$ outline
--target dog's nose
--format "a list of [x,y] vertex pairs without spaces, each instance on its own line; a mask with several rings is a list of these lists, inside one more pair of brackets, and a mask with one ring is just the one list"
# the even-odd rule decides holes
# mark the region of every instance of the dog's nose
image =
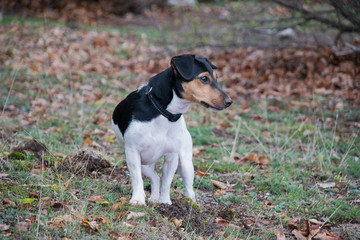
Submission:
[[232,103],[232,99],[231,98],[227,96],[224,101],[225,105],[225,107],[229,107]]

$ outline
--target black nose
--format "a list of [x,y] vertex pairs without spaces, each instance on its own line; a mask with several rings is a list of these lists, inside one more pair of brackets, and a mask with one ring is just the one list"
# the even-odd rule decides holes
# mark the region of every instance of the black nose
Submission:
[[226,107],[229,107],[232,103],[232,99],[230,97],[226,97],[224,102]]

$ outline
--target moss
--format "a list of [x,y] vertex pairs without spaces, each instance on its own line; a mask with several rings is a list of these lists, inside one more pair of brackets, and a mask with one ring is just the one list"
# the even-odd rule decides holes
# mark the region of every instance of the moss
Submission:
[[24,160],[26,157],[27,156],[23,153],[19,152],[12,152],[9,156],[10,159],[17,160]]

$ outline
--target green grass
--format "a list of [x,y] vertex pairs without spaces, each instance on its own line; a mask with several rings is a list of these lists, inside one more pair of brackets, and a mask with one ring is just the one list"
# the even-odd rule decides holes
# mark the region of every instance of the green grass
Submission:
[[[0,211],[0,223],[11,225],[10,236],[0,235],[4,238],[42,239],[67,237],[74,239],[96,238],[109,239],[108,232],[113,231],[123,235],[127,231],[132,232],[135,238],[144,239],[172,238],[175,234],[188,240],[201,237],[193,231],[177,231],[175,226],[156,211],[154,206],[136,207],[126,204],[114,212],[110,207],[122,197],[130,198],[131,190],[127,175],[120,181],[109,180],[107,176],[75,175],[55,168],[63,158],[54,157],[60,152],[70,159],[82,149],[87,138],[103,147],[96,149],[119,167],[126,167],[125,157],[110,128],[110,117],[117,101],[123,98],[129,91],[113,87],[114,82],[136,80],[138,76],[132,73],[114,76],[103,74],[86,73],[78,78],[67,74],[61,79],[27,69],[17,70],[4,66],[0,70],[0,86],[1,136],[8,135],[11,141],[2,136],[0,144],[0,173],[9,174],[0,181],[0,199],[6,198],[16,203],[18,207],[4,206]],[[185,115],[197,154],[193,157],[196,171],[209,172],[211,176],[195,176],[194,186],[199,197],[199,207],[201,211],[209,211],[209,216],[217,216],[219,209],[225,206],[232,209],[234,216],[231,220],[235,227],[221,229],[221,236],[232,238],[257,239],[276,239],[273,228],[281,228],[292,218],[299,217],[310,219],[326,220],[335,225],[351,222],[359,224],[360,208],[352,202],[359,197],[360,159],[360,144],[359,129],[347,125],[347,121],[354,121],[360,112],[345,105],[344,110],[333,111],[324,108],[288,107],[292,99],[277,100],[266,99],[248,103],[251,109],[244,113],[241,108],[241,103],[236,100],[229,110],[215,114],[199,106],[194,107]],[[133,28],[121,28],[119,34],[137,38],[145,36],[151,43],[164,41],[169,42],[174,35],[171,31],[165,35],[156,28],[137,28],[129,33]],[[89,220],[105,215],[110,221],[101,225],[95,232],[83,226],[82,219],[69,220],[64,227],[53,227],[52,222],[56,218],[74,214],[75,210],[83,218]],[[12,151],[15,146],[23,144],[33,137],[46,145],[49,151],[42,159],[30,153],[19,154]],[[23,20],[19,18],[5,16],[2,25],[6,27],[20,21],[23,26],[29,26],[40,32],[39,26],[45,25],[63,27],[61,23],[37,20]],[[240,160],[249,154],[265,155],[272,165],[264,167]],[[171,199],[183,199],[184,185],[177,174],[172,185]],[[33,191],[43,197],[50,197],[53,203],[61,203],[67,207],[59,209],[40,205],[41,200],[33,196]],[[232,191],[214,196],[218,189],[210,181],[215,180],[232,185]],[[126,216],[119,219],[116,213],[145,212],[146,216],[127,221]],[[132,58],[131,52],[120,48],[116,50],[118,59]],[[191,31],[201,29],[198,18],[194,18],[188,23]],[[250,219],[256,220],[261,226],[248,229],[242,224]],[[89,197],[102,195],[108,204],[92,203]],[[335,187],[321,189],[317,183],[335,182]],[[39,174],[30,172],[41,166],[45,161],[47,170]],[[28,231],[18,230],[15,225],[28,221]],[[85,98],[92,91],[102,93],[100,100],[92,96]],[[98,27],[90,30],[114,32],[113,28]],[[313,102],[323,105],[328,99],[316,97]],[[227,162],[233,149],[237,162]],[[195,45],[209,40],[197,39],[188,39]],[[304,116],[311,118],[310,124],[296,119]],[[43,99],[45,105],[34,106],[33,101]],[[91,85],[93,90],[82,90],[81,85]],[[62,187],[69,179],[73,179],[67,189]],[[34,199],[29,205],[23,204],[24,199]],[[26,220],[35,215],[39,220],[33,222]],[[230,118],[227,112],[231,112],[239,118]],[[134,227],[124,226],[122,222],[130,222]],[[279,107],[278,111],[271,111],[273,105]],[[238,142],[233,142],[238,129]],[[150,226],[148,222],[156,222],[156,226]],[[149,182],[146,178],[145,187],[149,188]],[[328,124],[330,118],[334,123]],[[271,221],[267,226],[265,220]],[[272,203],[265,205],[266,200]]]

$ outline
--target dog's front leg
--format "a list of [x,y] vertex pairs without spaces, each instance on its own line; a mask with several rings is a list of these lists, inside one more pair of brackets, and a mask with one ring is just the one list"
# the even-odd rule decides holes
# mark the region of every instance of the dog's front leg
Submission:
[[172,203],[170,199],[170,189],[172,180],[177,169],[179,157],[178,154],[172,153],[173,154],[169,154],[165,155],[165,159],[162,172],[161,190],[160,195],[160,203],[163,203],[172,204]]
[[130,204],[137,205],[145,205],[145,195],[142,176],[141,171],[141,160],[140,153],[135,149],[125,146],[125,150],[127,165],[130,173],[132,188],[132,197],[130,201]]
[[179,171],[184,183],[185,187],[185,196],[191,198],[194,202],[195,200],[195,194],[193,189],[194,173],[194,168],[192,160],[192,147],[189,147],[187,151],[183,151],[180,153],[179,166]]

